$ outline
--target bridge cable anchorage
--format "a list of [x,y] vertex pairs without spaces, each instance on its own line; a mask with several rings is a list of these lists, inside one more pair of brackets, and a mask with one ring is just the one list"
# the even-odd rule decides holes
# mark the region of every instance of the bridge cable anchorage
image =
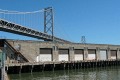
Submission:
[[[41,10],[30,12],[26,12],[12,11],[4,10],[0,9],[0,30],[3,31],[16,34],[22,35],[35,38],[40,39],[42,39],[46,41],[52,41],[56,40],[54,41],[59,42],[71,43],[71,42],[66,40],[55,37],[53,33],[53,12],[52,7],[49,7]],[[39,31],[38,31],[40,27],[39,26],[39,25],[43,25],[42,21],[43,22],[44,21],[44,33]],[[45,21],[44,19],[43,21],[41,17],[43,17],[42,15],[42,11],[44,13],[44,17]],[[29,26],[29,28],[27,27],[25,26]],[[49,33],[52,35],[47,34]]]

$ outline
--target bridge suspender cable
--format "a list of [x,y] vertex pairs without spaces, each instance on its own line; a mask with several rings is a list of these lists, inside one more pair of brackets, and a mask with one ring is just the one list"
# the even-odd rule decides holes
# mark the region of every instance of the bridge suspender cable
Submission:
[[38,26],[43,25],[42,22],[43,22],[42,13],[44,13],[44,9],[39,10],[35,11],[27,12],[13,11],[5,10],[0,9],[0,18],[1,20],[10,21],[10,22],[19,24],[23,26],[26,26],[32,28],[36,30],[40,30],[40,27]]

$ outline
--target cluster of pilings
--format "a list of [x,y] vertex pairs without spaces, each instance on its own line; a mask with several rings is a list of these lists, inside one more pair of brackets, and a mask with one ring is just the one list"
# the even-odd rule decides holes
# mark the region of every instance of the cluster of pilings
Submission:
[[102,67],[112,66],[116,66],[120,65],[120,60],[97,60],[93,61],[78,61],[66,62],[62,62],[57,64],[53,62],[53,64],[48,64],[44,63],[39,65],[34,64],[30,65],[22,65],[18,66],[14,65],[12,66],[8,66],[7,65],[6,70],[8,74],[12,74],[27,73],[38,72],[47,71],[62,70],[77,69],[91,68]]

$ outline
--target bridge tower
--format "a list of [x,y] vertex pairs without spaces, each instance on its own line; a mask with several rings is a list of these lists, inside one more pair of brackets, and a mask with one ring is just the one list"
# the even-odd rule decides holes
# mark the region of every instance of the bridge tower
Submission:
[[82,36],[81,39],[81,43],[85,44],[86,43],[86,39],[85,36]]
[[54,23],[53,18],[54,20],[53,16],[54,18],[53,14],[53,10],[52,7],[47,7],[49,8],[45,8],[44,11],[44,33],[50,33],[48,34],[52,35],[52,38],[54,42]]

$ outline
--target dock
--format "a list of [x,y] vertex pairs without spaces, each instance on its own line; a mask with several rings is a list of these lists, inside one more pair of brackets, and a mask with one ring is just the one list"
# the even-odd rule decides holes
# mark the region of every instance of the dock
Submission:
[[69,61],[55,62],[40,62],[28,63],[30,62],[26,63],[18,63],[14,64],[16,63],[10,64],[6,64],[6,70],[8,74],[12,74],[10,73],[14,74],[27,73],[25,72],[30,73],[35,72],[48,71],[61,70],[78,69],[91,68],[102,67],[115,66],[119,66],[120,64],[120,60],[93,60],[95,61],[91,60],[93,61],[73,61],[69,62],[71,61],[67,62]]
[[73,69],[81,69],[90,68],[103,67],[112,66],[116,66],[120,65],[120,45],[99,44],[92,44],[68,43],[64,43],[44,41],[42,43],[42,41],[16,40],[7,40],[1,39],[0,42],[1,51],[0,53],[5,55],[6,56],[5,65],[5,70],[7,73],[8,74],[12,74],[29,73],[33,72],[50,71],[58,70]]

